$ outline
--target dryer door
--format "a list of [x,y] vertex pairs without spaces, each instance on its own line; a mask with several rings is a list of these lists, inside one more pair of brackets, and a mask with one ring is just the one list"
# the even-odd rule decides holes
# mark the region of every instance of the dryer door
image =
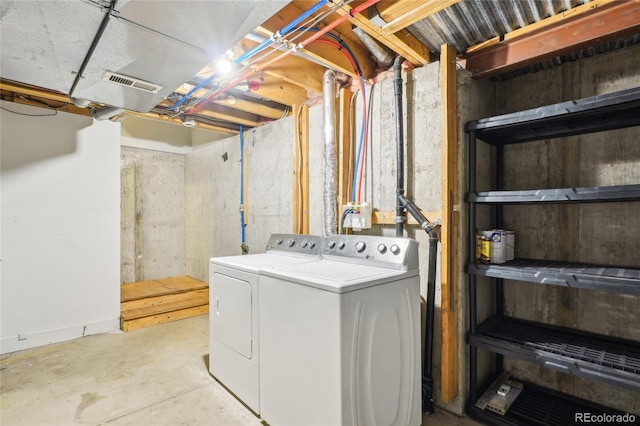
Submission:
[[212,294],[210,310],[213,338],[225,344],[247,359],[252,359],[252,297],[251,286],[249,282],[218,273],[214,273],[212,277]]

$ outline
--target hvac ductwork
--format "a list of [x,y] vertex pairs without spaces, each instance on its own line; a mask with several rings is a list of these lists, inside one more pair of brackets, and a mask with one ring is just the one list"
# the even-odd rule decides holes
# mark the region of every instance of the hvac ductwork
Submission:
[[377,42],[360,28],[358,27],[353,27],[352,30],[353,32],[367,48],[372,54],[377,62],[387,68],[391,67],[394,61],[394,55]]
[[337,184],[336,173],[337,175],[336,166],[337,153],[335,135],[335,113],[334,109],[336,93],[336,73],[331,70],[327,70],[323,76],[323,115],[324,119],[323,134],[324,184],[323,197],[324,219],[324,232],[326,236],[337,234],[336,192]]
[[92,116],[97,120],[107,120],[115,116],[124,112],[125,111],[123,108],[108,106],[103,108],[92,110]]

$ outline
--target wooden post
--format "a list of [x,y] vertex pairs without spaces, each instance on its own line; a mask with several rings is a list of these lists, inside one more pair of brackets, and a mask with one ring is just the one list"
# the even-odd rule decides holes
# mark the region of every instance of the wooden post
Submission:
[[351,153],[351,141],[352,135],[351,120],[352,112],[349,107],[352,95],[351,92],[345,89],[340,89],[339,106],[337,117],[338,135],[338,144],[337,148],[338,152],[338,211],[340,216],[342,206],[351,200],[351,192],[350,165],[354,161],[350,161]]
[[292,210],[293,218],[293,233],[309,234],[309,160],[308,156],[309,148],[309,108],[305,105],[293,105],[293,206]]
[[458,213],[455,209],[455,203],[457,199],[457,105],[456,82],[456,52],[453,47],[445,44],[441,47],[440,66],[440,75],[442,106],[441,179],[442,183],[441,264],[441,395],[443,402],[450,402],[458,393],[458,333],[456,296],[457,288],[457,277],[456,242]]

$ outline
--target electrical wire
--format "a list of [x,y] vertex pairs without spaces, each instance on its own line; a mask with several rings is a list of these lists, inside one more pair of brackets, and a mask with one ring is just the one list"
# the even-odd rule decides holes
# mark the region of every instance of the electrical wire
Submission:
[[25,96],[21,95],[17,98],[27,101],[39,104],[44,106],[54,111],[54,113],[50,114],[34,114],[24,113],[12,110],[4,107],[0,107],[2,110],[18,115],[26,116],[31,117],[50,117],[58,115],[58,109],[63,107],[68,104],[64,103],[57,106],[51,105],[45,102],[38,99],[31,98],[30,96]]
[[356,212],[355,211],[354,209],[347,209],[342,213],[341,218],[341,222],[340,220],[341,225],[340,230],[341,228],[341,234],[345,234],[345,228],[344,223],[348,214],[352,214]]
[[53,109],[54,112],[51,114],[31,114],[14,111],[4,107],[0,106],[0,109],[13,114],[31,117],[49,117],[56,116],[58,112],[56,109]]

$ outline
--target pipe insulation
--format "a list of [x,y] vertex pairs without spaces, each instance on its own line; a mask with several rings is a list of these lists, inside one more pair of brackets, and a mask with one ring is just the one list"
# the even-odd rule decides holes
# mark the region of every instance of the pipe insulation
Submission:
[[335,112],[336,82],[336,73],[331,70],[327,70],[323,76],[323,116],[324,120],[323,129],[323,149],[324,171],[323,207],[324,213],[324,230],[325,236],[333,235],[337,233],[337,221],[336,208],[337,204],[336,195],[337,190],[336,165],[337,154],[335,132]]

